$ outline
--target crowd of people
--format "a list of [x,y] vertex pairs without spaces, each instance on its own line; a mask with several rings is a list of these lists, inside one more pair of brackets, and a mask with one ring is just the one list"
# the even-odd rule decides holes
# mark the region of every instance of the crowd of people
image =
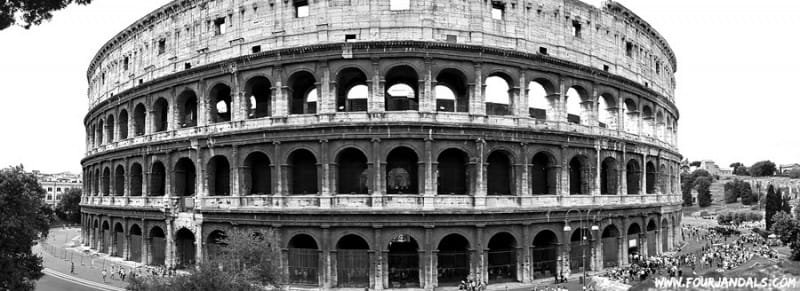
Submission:
[[103,279],[103,282],[107,282],[107,279],[125,281],[127,277],[134,278],[143,276],[166,277],[171,277],[176,275],[175,269],[167,268],[163,266],[158,266],[152,267],[150,266],[134,268],[128,268],[121,266],[112,265],[110,268],[101,268],[101,275]]
[[748,233],[739,235],[739,230],[734,227],[708,227],[688,225],[683,227],[682,238],[686,241],[691,241],[702,244],[699,249],[683,252],[672,255],[652,256],[645,258],[634,255],[630,257],[631,265],[611,269],[606,272],[605,277],[627,284],[632,282],[644,280],[651,276],[656,275],[674,277],[689,276],[686,272],[691,272],[691,276],[696,276],[698,271],[714,270],[721,272],[735,268],[743,264],[755,256],[760,256],[773,259],[778,257],[778,253],[767,244],[767,240],[755,233]]

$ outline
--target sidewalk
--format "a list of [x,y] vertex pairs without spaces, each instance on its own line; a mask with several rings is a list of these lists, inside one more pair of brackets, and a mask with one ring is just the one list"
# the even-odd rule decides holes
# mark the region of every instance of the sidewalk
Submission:
[[[111,272],[112,266],[121,267],[127,272],[138,267],[140,264],[124,261],[120,258],[112,258],[105,254],[99,254],[94,251],[84,251],[82,247],[72,247],[79,245],[80,239],[80,230],[77,228],[69,228],[65,229],[57,228],[53,228],[46,242],[38,244],[33,247],[33,252],[40,255],[43,259],[43,266],[53,272],[55,276],[60,274],[76,278],[76,281],[85,280],[87,284],[94,284],[105,285],[110,290],[123,290],[128,284],[121,280],[117,274],[114,275],[116,279],[111,279]],[[101,271],[105,268],[108,273],[104,283]],[[74,273],[70,274],[70,268],[74,263]]]

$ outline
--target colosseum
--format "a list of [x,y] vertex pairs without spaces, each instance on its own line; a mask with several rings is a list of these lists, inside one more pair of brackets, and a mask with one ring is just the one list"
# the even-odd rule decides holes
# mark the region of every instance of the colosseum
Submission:
[[674,101],[676,59],[666,40],[647,22],[619,3],[608,1],[597,7],[575,0],[268,0],[174,0],[134,22],[101,47],[87,68],[89,109],[84,121],[87,135],[82,204],[82,243],[100,252],[145,264],[185,268],[216,255],[220,237],[234,229],[271,234],[287,284],[309,288],[431,289],[451,286],[468,277],[494,284],[552,282],[554,277],[627,264],[635,255],[654,255],[672,249],[680,240],[679,164],[682,158],[677,148],[678,110]]

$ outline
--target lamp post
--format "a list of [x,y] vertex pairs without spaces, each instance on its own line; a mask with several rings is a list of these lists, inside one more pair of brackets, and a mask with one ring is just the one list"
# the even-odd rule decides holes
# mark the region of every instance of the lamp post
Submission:
[[[582,283],[585,290],[586,284],[586,246],[589,244],[587,235],[587,229],[584,224],[586,220],[588,220],[593,209],[586,210],[585,214],[582,216],[580,210],[573,209],[569,209],[565,215],[565,220],[564,231],[567,232],[571,231],[572,229],[569,222],[569,214],[572,210],[579,212],[579,219],[581,235],[580,241],[581,251],[582,253],[581,258],[582,262],[581,262],[583,277]],[[592,222],[591,226],[591,230],[594,231],[599,230],[599,226]],[[598,214],[595,214],[595,221]]]

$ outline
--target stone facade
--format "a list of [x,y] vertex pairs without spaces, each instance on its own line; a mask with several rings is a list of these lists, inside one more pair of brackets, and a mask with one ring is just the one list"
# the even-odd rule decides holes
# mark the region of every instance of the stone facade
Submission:
[[87,155],[84,160],[83,243],[102,251],[141,263],[185,267],[214,256],[217,238],[234,228],[273,233],[288,284],[332,288],[431,288],[451,285],[468,276],[493,283],[550,280],[555,275],[628,263],[629,255],[658,253],[677,245],[680,235],[679,154],[676,147],[678,111],[672,99],[675,58],[664,40],[642,20],[617,3],[609,2],[600,9],[575,1],[546,1],[541,4],[495,1],[410,1],[409,8],[391,6],[393,1],[173,1],[129,27],[103,47],[88,68],[90,109],[86,117]]

